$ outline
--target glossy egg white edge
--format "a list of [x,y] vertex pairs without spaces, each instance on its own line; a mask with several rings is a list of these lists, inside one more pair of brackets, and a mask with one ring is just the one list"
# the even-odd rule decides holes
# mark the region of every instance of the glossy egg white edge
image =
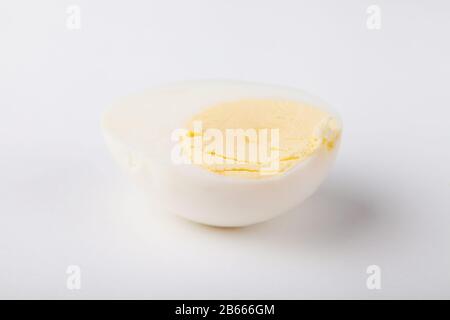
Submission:
[[[122,99],[108,109],[101,118],[104,137],[113,156],[124,170],[154,199],[169,211],[193,221],[209,225],[227,227],[245,226],[265,221],[291,209],[298,205],[313,193],[323,181],[336,157],[339,147],[342,134],[342,122],[338,114],[320,99],[295,88],[237,81],[204,80],[183,82],[162,86]],[[304,102],[328,112],[336,119],[341,128],[341,134],[332,150],[321,149],[311,157],[299,163],[285,173],[261,179],[249,179],[218,175],[196,165],[176,164],[172,162],[171,153],[175,143],[171,138],[172,131],[183,126],[189,118],[204,109],[220,102],[237,100],[247,98],[275,98]],[[114,127],[115,121],[126,124]]]

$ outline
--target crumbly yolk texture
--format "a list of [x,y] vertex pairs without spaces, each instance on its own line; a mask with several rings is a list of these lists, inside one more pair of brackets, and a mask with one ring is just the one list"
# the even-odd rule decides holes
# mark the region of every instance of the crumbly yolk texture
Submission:
[[[186,125],[188,133],[181,139],[184,141],[182,151],[192,162],[211,172],[222,175],[253,179],[260,179],[283,173],[291,169],[298,163],[314,155],[319,149],[323,148],[328,151],[333,149],[340,134],[340,130],[337,120],[324,110],[299,102],[276,99],[245,99],[241,100],[226,102],[211,106],[190,119]],[[230,132],[242,134],[233,136]]]

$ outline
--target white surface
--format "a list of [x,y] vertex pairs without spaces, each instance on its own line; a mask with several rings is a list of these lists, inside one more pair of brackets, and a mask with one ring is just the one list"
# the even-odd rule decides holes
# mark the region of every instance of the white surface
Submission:
[[[382,29],[377,31],[366,29],[366,9],[372,1],[195,1],[80,1],[82,30],[65,29],[66,7],[74,2],[56,1],[8,1],[0,3],[0,111],[0,298],[450,298],[450,199],[449,102],[450,48],[448,40],[450,4],[446,1],[377,1],[382,10]],[[294,212],[255,227],[227,230],[203,227],[160,212],[157,203],[146,205],[113,163],[100,134],[99,117],[104,108],[116,98],[163,82],[201,78],[230,78],[296,86],[325,98],[341,112],[345,129],[340,154],[331,175],[315,195]],[[382,290],[369,291],[366,287],[366,267],[375,263],[382,268]],[[82,289],[70,291],[66,287],[66,266],[79,265],[82,271]]]

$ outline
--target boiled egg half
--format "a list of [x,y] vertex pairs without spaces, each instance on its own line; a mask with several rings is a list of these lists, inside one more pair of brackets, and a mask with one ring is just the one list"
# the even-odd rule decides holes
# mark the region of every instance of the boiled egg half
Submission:
[[337,113],[321,100],[295,88],[236,81],[190,81],[161,86],[119,100],[104,113],[101,123],[106,142],[112,154],[119,164],[155,201],[159,201],[168,211],[198,223],[226,227],[246,226],[270,219],[298,205],[313,193],[325,178],[336,156],[342,134],[342,123]]

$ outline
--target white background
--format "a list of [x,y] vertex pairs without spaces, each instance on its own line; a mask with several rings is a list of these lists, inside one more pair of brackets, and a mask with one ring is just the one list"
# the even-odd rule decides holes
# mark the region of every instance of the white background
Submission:
[[[450,3],[446,1],[298,1],[233,0],[157,1],[1,1],[0,12],[0,298],[422,298],[450,298],[450,87]],[[315,195],[297,209],[270,222],[243,229],[222,229],[200,226],[165,213],[156,203],[147,204],[114,164],[103,142],[98,122],[102,111],[115,99],[160,83],[204,78],[226,78],[296,86],[324,98],[342,113],[345,129],[341,151],[330,176]],[[366,266],[378,264],[382,271],[382,290],[370,290],[366,286]],[[377,3],[382,11],[382,30],[366,29],[367,6]],[[68,30],[66,8],[73,3],[81,7],[81,30]],[[67,266],[81,266],[81,290],[66,289]]]

